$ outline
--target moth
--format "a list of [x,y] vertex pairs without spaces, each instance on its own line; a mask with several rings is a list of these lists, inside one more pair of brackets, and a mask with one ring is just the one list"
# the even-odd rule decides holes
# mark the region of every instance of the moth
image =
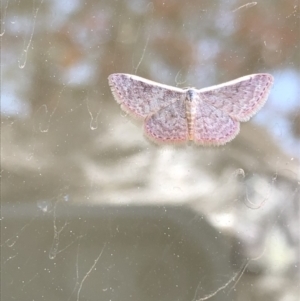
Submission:
[[108,77],[110,87],[116,101],[121,105],[121,109],[135,118],[143,121],[144,135],[157,144],[180,144],[191,141],[199,145],[207,146],[212,145],[216,146],[223,145],[235,138],[240,131],[240,122],[246,122],[261,109],[267,99],[274,80],[272,75],[265,73],[248,75],[225,83],[201,89],[191,88],[183,89],[162,84],[133,75],[120,73],[115,73]]

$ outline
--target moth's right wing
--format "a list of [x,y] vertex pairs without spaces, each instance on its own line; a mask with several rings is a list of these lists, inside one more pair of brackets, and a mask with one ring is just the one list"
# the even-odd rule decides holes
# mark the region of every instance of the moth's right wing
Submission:
[[274,80],[272,75],[264,73],[266,74],[254,74],[246,76],[218,85],[198,90],[199,96],[203,102],[216,108],[223,111],[226,114],[238,121],[243,122],[247,121],[256,113],[260,110],[265,103],[267,99]]
[[196,108],[193,127],[193,139],[196,144],[206,146],[218,146],[223,145],[235,138],[239,132],[240,126],[240,122],[234,119],[222,110],[215,107],[209,104],[200,101],[196,103]]

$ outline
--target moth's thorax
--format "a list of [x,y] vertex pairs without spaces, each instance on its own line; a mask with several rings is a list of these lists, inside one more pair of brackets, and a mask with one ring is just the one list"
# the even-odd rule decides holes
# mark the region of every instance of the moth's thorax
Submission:
[[185,103],[186,111],[186,115],[188,127],[188,138],[189,140],[193,140],[194,138],[194,131],[193,133],[194,126],[194,122],[196,114],[196,104],[198,100],[199,102],[199,94],[198,94],[196,89],[190,88],[186,90],[186,99]]

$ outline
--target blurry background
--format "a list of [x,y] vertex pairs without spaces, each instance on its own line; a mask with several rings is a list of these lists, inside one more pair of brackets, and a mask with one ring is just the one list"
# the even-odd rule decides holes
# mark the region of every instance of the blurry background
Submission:
[[[1,181],[1,300],[178,300],[279,300],[290,301],[299,300],[299,189],[300,103],[299,0],[249,2],[240,0],[218,1],[133,0],[121,1],[42,0],[28,1],[3,0],[1,4]],[[268,72],[276,78],[268,101],[261,111],[248,123],[242,124],[240,133],[234,141],[219,148],[206,148],[190,145],[180,148],[154,146],[144,139],[141,127],[136,125],[122,112],[110,93],[107,78],[113,72],[131,73],[168,85],[201,88],[231,80],[251,73]]]

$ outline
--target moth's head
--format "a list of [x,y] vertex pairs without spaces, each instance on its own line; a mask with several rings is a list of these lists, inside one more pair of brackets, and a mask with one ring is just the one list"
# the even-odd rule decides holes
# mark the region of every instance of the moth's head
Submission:
[[187,100],[189,101],[193,101],[193,100],[195,97],[196,93],[196,89],[194,88],[187,88],[186,90]]

